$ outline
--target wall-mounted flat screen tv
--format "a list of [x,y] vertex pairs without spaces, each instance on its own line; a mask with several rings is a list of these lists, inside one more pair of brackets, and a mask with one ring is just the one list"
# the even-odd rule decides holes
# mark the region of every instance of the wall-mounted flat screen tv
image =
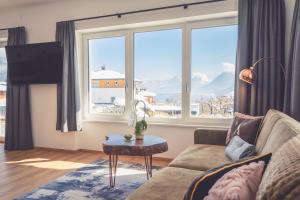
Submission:
[[62,49],[60,43],[56,42],[52,42],[48,43],[42,43],[22,45],[12,46],[6,46],[6,52],[8,67],[8,74],[10,79],[13,84],[20,84],[24,83],[29,84],[52,84],[61,83],[62,81],[63,60],[62,59]]

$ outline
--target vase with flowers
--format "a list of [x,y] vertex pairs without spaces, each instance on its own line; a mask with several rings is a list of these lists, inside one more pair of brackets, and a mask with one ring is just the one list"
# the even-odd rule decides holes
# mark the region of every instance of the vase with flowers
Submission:
[[148,130],[147,129],[147,122],[143,119],[144,120],[137,121],[135,125],[135,131],[134,133],[137,140],[143,140],[144,136],[143,132],[144,134],[144,131]]
[[[148,126],[147,122],[146,121],[146,117],[147,107],[146,103],[142,100],[134,100],[131,111],[129,119],[129,126],[134,127],[134,133],[136,140],[143,140],[144,138],[144,132],[147,130]],[[143,104],[143,108],[141,110],[140,104]],[[142,119],[138,119],[141,118],[141,114],[142,115]]]

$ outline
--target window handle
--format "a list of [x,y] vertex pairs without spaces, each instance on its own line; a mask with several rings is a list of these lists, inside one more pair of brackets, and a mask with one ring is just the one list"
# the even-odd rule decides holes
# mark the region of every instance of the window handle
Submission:
[[186,92],[187,94],[189,91],[189,85],[190,84],[186,83],[186,88],[185,86]]

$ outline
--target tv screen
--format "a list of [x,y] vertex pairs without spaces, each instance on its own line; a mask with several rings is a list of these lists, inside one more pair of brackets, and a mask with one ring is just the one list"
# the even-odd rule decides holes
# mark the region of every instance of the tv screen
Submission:
[[15,84],[25,83],[30,84],[50,84],[61,83],[62,79],[63,60],[62,59],[62,49],[60,43],[56,42],[51,42],[49,43],[44,43],[10,46],[6,46],[6,53],[9,73],[9,77],[12,83]]

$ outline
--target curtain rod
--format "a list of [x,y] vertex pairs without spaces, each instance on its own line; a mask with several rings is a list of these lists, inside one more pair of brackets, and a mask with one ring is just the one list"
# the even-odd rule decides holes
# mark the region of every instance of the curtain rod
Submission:
[[0,31],[4,31],[10,29],[8,28],[4,28],[0,29]]
[[70,20],[61,21],[61,22],[65,22],[69,21],[73,22],[89,20],[95,19],[112,17],[116,16],[116,17],[120,18],[125,15],[135,14],[138,13],[149,12],[153,11],[170,9],[175,8],[182,7],[185,9],[186,9],[190,6],[198,5],[203,4],[213,3],[218,2],[225,1],[227,0],[205,0],[205,1],[190,3],[173,5],[169,6],[159,7],[155,8],[138,10],[126,12],[120,13],[111,14],[99,16],[83,18],[81,18]]
[[0,31],[6,31],[12,28],[21,28],[23,26],[19,26],[17,27],[5,28],[1,28]]

